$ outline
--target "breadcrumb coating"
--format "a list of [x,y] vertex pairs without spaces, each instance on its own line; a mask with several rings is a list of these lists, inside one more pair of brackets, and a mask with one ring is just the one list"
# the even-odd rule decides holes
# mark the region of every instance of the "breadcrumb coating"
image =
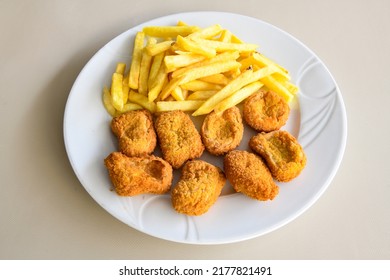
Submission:
[[270,172],[260,157],[252,153],[246,151],[234,150],[227,154],[224,159],[224,168],[225,174],[235,190],[244,194],[254,199],[263,201],[272,200],[276,197],[279,192],[279,188],[274,182]]
[[240,111],[238,107],[234,106],[226,110],[220,114],[218,114],[213,111],[206,116],[204,120],[202,125],[201,132],[202,139],[207,151],[214,155],[222,155],[236,148],[240,143],[242,139],[244,130],[242,119]]
[[221,169],[202,160],[190,160],[183,166],[181,178],[177,184],[173,189],[171,194],[172,198],[172,205],[177,212],[188,215],[201,215],[207,212],[210,208],[217,200],[226,181],[224,174]]
[[118,137],[120,151],[129,156],[139,156],[151,154],[154,150],[157,142],[155,130],[154,129],[152,116],[150,112],[146,110],[138,110],[134,111],[130,111],[120,115],[112,119],[111,126],[112,131]]
[[257,131],[263,131],[267,132],[280,129],[284,125],[285,125],[289,116],[290,110],[288,103],[280,96],[278,94],[271,91],[263,92],[265,91],[261,91],[253,94],[245,100],[243,109],[243,113],[244,119],[246,123]]
[[105,165],[109,173],[110,178],[114,186],[116,193],[121,196],[132,196],[149,193],[150,194],[161,194],[169,192],[173,177],[172,168],[167,162],[160,158],[152,155],[151,156],[135,157],[129,157],[119,152],[112,152],[104,161]]
[[297,177],[305,167],[307,159],[303,149],[295,137],[292,136],[289,132],[280,130],[268,133],[260,133],[250,139],[249,145],[251,149],[263,157],[273,176],[277,180],[283,182],[287,182]]
[[173,111],[164,112],[156,118],[155,126],[160,146],[163,156],[163,158],[171,164],[173,168],[177,169],[181,167],[187,160],[192,159],[199,158],[202,154],[204,150],[204,146],[201,140],[201,137],[194,124],[188,115],[182,111],[177,110]]

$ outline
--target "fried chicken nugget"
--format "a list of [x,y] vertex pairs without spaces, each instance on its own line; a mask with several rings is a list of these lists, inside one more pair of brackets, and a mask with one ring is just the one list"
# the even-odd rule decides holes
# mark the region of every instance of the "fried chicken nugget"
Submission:
[[244,119],[246,123],[257,131],[263,131],[267,132],[280,129],[284,125],[285,125],[289,116],[290,110],[288,103],[280,96],[276,93],[272,91],[261,91],[253,94],[245,100],[243,108],[243,113]]
[[250,139],[249,146],[265,160],[270,170],[273,177],[280,182],[287,182],[297,177],[305,167],[307,159],[303,149],[295,137],[286,131],[275,131],[268,133],[260,133]]
[[233,150],[226,155],[224,159],[224,168],[225,174],[235,190],[244,194],[254,199],[262,201],[273,200],[279,192],[279,188],[275,183],[269,170],[260,157],[250,152],[237,150]]
[[119,149],[125,154],[132,157],[137,156],[141,156],[150,154],[154,151],[157,142],[155,130],[154,129],[152,116],[150,112],[146,110],[135,110],[120,115],[112,119],[111,126],[113,133],[117,136],[119,143]]
[[182,111],[178,110],[173,111],[167,111],[158,116],[155,123],[156,130],[160,146],[163,156],[163,158],[171,164],[173,168],[178,169],[188,160],[197,158],[201,156],[204,150],[204,148],[201,137],[194,124],[188,115]]
[[193,160],[186,162],[182,170],[182,176],[174,189],[173,189],[171,194],[172,198],[172,205],[177,212],[188,215],[201,215],[207,212],[216,201],[219,196],[226,181],[225,175],[221,169],[202,160]]
[[137,157],[129,157],[119,152],[112,152],[104,161],[105,165],[109,173],[110,178],[115,188],[116,193],[121,196],[133,196],[146,193],[153,194],[161,194],[169,192],[173,176],[172,168],[167,162],[160,158],[152,155],[151,156]]
[[214,111],[207,115],[203,122],[201,130],[201,134],[203,142],[206,148],[211,154],[216,155],[222,155],[236,148],[240,143],[242,139],[244,129],[241,114],[239,108],[235,106],[226,110],[220,114],[215,113]]

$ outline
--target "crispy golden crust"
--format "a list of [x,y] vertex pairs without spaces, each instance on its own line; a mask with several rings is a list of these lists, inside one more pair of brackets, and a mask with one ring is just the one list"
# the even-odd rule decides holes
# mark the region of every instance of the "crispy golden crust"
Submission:
[[240,110],[235,106],[226,110],[220,114],[216,114],[214,111],[207,115],[202,125],[201,132],[202,139],[204,144],[206,148],[211,154],[216,155],[222,155],[232,150],[238,146],[242,139],[244,129]]
[[270,173],[270,172],[260,157],[252,153],[245,151],[234,150],[227,154],[224,159],[224,168],[225,174],[235,190],[255,199],[263,201],[274,199],[279,192],[279,187],[274,182]]
[[200,135],[192,121],[188,115],[182,111],[168,111],[170,112],[165,112],[158,116],[155,123],[156,130],[158,137],[160,146],[163,156],[163,158],[171,164],[173,168],[178,169],[188,160],[197,158],[201,156],[204,150],[204,147]]
[[160,158],[155,156],[133,157],[129,157],[119,152],[112,152],[104,161],[105,165],[109,173],[110,178],[115,188],[116,193],[121,196],[133,196],[146,193],[155,194],[162,194],[169,191],[172,181],[173,176],[172,172],[172,168],[167,162]]
[[247,124],[253,128],[258,131],[263,131],[267,132],[280,129],[287,121],[290,111],[288,104],[284,99],[277,94],[271,91],[265,92],[261,91],[252,95],[245,100],[243,110],[243,115],[245,120]]
[[188,215],[201,215],[207,212],[216,201],[219,196],[224,185],[225,185],[226,179],[221,169],[206,162],[201,160],[191,160],[186,163],[183,168],[180,180],[172,191],[172,205],[177,212]]
[[129,156],[141,156],[150,154],[154,151],[157,142],[156,135],[153,125],[153,121],[152,116],[148,110],[137,110],[135,111],[130,111],[113,118],[111,125],[112,132],[118,137],[120,151]]
[[283,182],[287,182],[297,177],[305,167],[307,159],[303,149],[296,139],[291,134],[286,131],[275,131],[268,133],[260,133],[250,139],[249,146],[257,153],[264,158],[274,178],[279,181]]

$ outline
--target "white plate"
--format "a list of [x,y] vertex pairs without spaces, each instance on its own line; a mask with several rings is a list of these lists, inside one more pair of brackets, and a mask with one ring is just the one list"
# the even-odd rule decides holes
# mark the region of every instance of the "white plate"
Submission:
[[[81,183],[92,197],[107,211],[121,221],[138,230],[156,237],[177,242],[197,244],[217,244],[235,242],[252,238],[268,233],[288,223],[308,209],[324,192],[333,178],[340,164],[346,144],[347,126],[345,109],[339,89],[326,67],[316,55],[296,39],[278,28],[257,19],[235,14],[215,12],[194,12],[171,15],[146,22],[119,35],[97,52],[82,70],[72,88],[66,106],[64,121],[64,136],[67,153],[72,166]],[[136,32],[146,25],[175,25],[179,19],[189,24],[205,27],[218,23],[229,29],[244,41],[258,44],[260,51],[289,70],[293,81],[300,87],[299,101],[292,105],[292,111],[288,122],[284,128],[296,136],[304,148],[308,159],[306,168],[298,178],[288,183],[278,183],[281,192],[273,201],[265,202],[256,201],[231,191],[231,186],[226,185],[222,195],[214,206],[204,215],[197,217],[190,217],[176,213],[171,206],[169,195],[141,195],[131,198],[118,197],[112,190],[108,175],[103,163],[105,157],[117,149],[117,141],[110,130],[109,124],[111,119],[103,107],[101,95],[103,86],[110,85],[111,76],[117,62],[129,62],[133,40]],[[248,149],[248,140],[254,131],[246,127],[244,139],[238,149]],[[203,158],[221,167],[221,158],[216,158],[205,153]]]

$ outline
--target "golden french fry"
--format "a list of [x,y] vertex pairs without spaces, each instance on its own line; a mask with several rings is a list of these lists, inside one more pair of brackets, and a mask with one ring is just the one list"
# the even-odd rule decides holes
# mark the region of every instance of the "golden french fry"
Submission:
[[121,111],[116,114],[120,113],[119,114],[127,112],[136,110],[143,109],[143,107],[135,103],[128,103],[124,105],[122,110]]
[[[138,92],[142,94],[147,95],[148,89],[148,79],[151,65],[152,61],[152,56],[148,54],[145,50],[143,50],[142,55],[141,63],[140,67],[139,82]],[[153,40],[149,40],[148,45],[149,46],[156,44]]]
[[157,102],[156,108],[156,112],[171,111],[175,110],[190,111],[194,111],[199,108],[204,101],[194,100],[187,100],[183,101],[161,101]]
[[194,80],[185,84],[180,85],[181,88],[190,91],[202,91],[215,90],[219,90],[223,87],[220,85],[216,84],[202,81],[198,80]]
[[241,88],[249,84],[259,80],[264,77],[271,75],[275,70],[269,67],[265,67],[257,71],[247,70],[240,75],[234,79],[227,85],[214,95],[207,100],[205,102],[199,109],[191,115],[196,116],[210,113],[217,106],[219,102],[228,97]]
[[230,61],[221,62],[217,62],[207,65],[199,67],[193,68],[180,77],[185,77],[181,80],[180,84],[183,84],[191,81],[194,80],[212,75],[221,73],[236,69],[240,67],[240,63],[234,60],[230,60]]
[[181,20],[179,20],[177,24],[177,26],[187,26],[189,25]]
[[200,29],[196,26],[180,25],[178,26],[148,26],[143,28],[143,32],[148,36],[166,38],[171,37],[173,38],[179,36],[186,36]]
[[111,100],[111,96],[110,92],[107,87],[104,87],[103,90],[103,103],[105,108],[110,115],[114,117],[116,114],[116,110],[114,106],[112,105]]
[[274,78],[271,76],[266,76],[259,80],[264,83],[265,86],[271,90],[277,93],[281,96],[288,102],[290,102],[294,97],[294,95],[285,87]]
[[229,30],[225,29],[223,31],[222,29],[221,35],[219,39],[219,41],[223,42],[227,42],[227,43],[231,42],[232,34]]
[[121,62],[119,63],[117,63],[116,70],[115,72],[119,74],[120,74],[124,75],[126,67],[126,64]]
[[129,78],[129,87],[133,89],[138,89],[139,74],[141,61],[142,57],[142,51],[144,43],[144,39],[145,35],[143,32],[138,32],[136,35],[133,50],[132,62],[131,63]]
[[152,113],[154,113],[156,110],[156,104],[153,102],[149,102],[148,97],[145,96],[132,90],[129,93],[128,100],[133,103],[135,103],[150,111]]
[[190,94],[187,98],[187,100],[206,100],[212,96],[218,91],[214,90],[203,90],[201,91],[196,91]]
[[286,73],[287,74],[288,72],[289,71],[275,62],[264,56],[264,55],[257,52],[255,52],[254,54],[253,52],[253,57],[259,62],[257,63],[261,63],[262,66],[266,66],[273,65],[280,69],[282,71]]
[[220,73],[218,74],[216,74],[200,78],[199,80],[207,82],[216,84],[225,85],[230,81],[226,76]]
[[123,107],[124,103],[123,102],[123,75],[115,72],[112,76],[111,91],[111,102],[115,109],[120,111]]
[[184,67],[197,62],[204,60],[206,58],[202,55],[189,53],[185,53],[185,54],[172,55],[168,55],[164,57],[164,62],[167,68],[167,72],[171,72],[176,69],[179,68]]
[[175,42],[171,40],[167,40],[162,42],[150,45],[146,47],[145,46],[146,51],[150,56],[154,56],[158,54],[166,51],[171,48],[171,45]]
[[181,87],[177,87],[171,92],[171,96],[173,96],[173,98],[177,101],[181,101],[185,100],[183,93],[183,89],[182,91]]
[[226,52],[219,54],[214,57],[207,59],[201,61],[193,64],[186,67],[181,68],[171,73],[173,78],[183,75],[186,75],[187,72],[191,71],[191,69],[198,67],[206,66],[207,65],[218,62],[222,62],[230,60],[236,60],[239,56],[239,52],[235,51],[231,52]]
[[[152,88],[156,78],[157,74],[159,71],[164,59],[165,55],[165,53],[159,53],[159,54],[153,57],[152,62],[150,69],[148,80],[148,87],[149,89]],[[165,67],[164,70],[165,72]]]
[[194,41],[203,46],[204,48],[208,48],[216,50],[217,52],[232,51],[247,52],[251,52],[255,51],[258,47],[259,46],[255,44],[237,43],[231,43],[212,40],[203,39],[197,38],[195,36]]
[[220,33],[221,33],[222,29],[221,25],[217,24],[201,29],[192,33],[187,36],[187,38],[191,39],[198,38],[209,39],[214,37]]
[[208,47],[181,36],[177,36],[176,45],[180,48],[184,49],[184,50],[192,52],[196,54],[200,54],[203,55],[208,58],[216,56],[216,51],[214,48]]
[[123,78],[122,86],[123,98],[123,104],[126,104],[128,99],[128,94],[130,89],[129,86],[129,73],[127,73]]
[[262,83],[257,81],[250,84],[244,87],[237,91],[227,98],[222,101],[215,107],[214,111],[217,113],[222,112],[240,103],[245,99],[260,89],[263,85]]
[[184,77],[177,77],[179,78],[174,78],[169,81],[167,85],[163,88],[159,97],[160,100],[162,100],[166,99],[177,86],[179,86],[180,83],[183,78]]
[[156,75],[155,79],[151,82],[149,87],[150,87],[148,94],[148,98],[149,102],[152,102],[156,100],[164,86],[167,82],[168,80],[168,74],[166,73],[165,66],[162,62],[160,65],[160,68]]

